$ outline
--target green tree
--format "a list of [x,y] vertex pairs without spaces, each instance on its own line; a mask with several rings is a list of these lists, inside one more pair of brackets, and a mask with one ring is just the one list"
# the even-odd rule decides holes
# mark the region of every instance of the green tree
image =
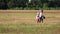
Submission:
[[0,0],[0,9],[7,9],[8,8],[7,3],[7,1],[5,0]]

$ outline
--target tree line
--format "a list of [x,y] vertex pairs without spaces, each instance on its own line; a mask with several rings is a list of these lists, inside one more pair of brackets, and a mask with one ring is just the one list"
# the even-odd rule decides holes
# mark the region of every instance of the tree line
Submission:
[[30,0],[0,0],[0,9],[11,9],[15,8],[20,9],[20,8],[23,9],[33,9],[31,8],[36,9],[38,9],[46,7],[51,8],[51,7],[54,8],[58,7],[56,8],[60,7],[60,1],[58,0],[31,0],[31,2],[28,1]]

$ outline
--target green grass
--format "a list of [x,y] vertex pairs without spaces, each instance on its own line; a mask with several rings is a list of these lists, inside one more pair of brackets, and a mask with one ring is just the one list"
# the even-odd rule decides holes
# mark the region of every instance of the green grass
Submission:
[[[5,33],[6,34],[6,33],[19,33],[19,34],[23,33],[23,34],[40,34],[40,33],[43,33],[43,34],[52,34],[53,33],[53,34],[55,33],[54,31],[60,30],[60,27],[57,27],[57,26],[50,26],[51,27],[43,26],[39,24],[39,25],[38,24],[33,24],[33,25],[30,24],[30,25],[29,24],[23,24],[23,25],[20,25],[20,24],[15,24],[13,25],[13,24],[10,24],[10,25],[2,25],[2,26],[0,26],[0,28],[1,30],[0,30],[0,33]],[[56,33],[56,34],[58,34]],[[58,32],[59,33],[59,32]]]
[[60,13],[55,13],[57,14],[53,13],[44,13],[46,17],[46,20],[45,18],[44,23],[38,23],[38,25],[35,21],[35,19],[36,13],[0,13],[0,34],[60,34],[60,17],[59,19],[60,16],[59,15]]

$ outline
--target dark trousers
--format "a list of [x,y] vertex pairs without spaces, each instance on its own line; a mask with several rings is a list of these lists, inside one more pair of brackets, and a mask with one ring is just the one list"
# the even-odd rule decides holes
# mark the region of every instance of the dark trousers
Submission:
[[43,16],[40,17],[40,22],[44,23],[43,22]]

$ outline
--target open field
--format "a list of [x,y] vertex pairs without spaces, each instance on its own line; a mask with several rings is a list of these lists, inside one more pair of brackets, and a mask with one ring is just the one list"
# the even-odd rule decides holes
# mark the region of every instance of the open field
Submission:
[[44,21],[44,23],[38,23],[38,25],[35,21],[36,12],[37,14],[38,10],[0,10],[0,34],[60,34],[60,10],[44,10],[44,14],[46,18]]

